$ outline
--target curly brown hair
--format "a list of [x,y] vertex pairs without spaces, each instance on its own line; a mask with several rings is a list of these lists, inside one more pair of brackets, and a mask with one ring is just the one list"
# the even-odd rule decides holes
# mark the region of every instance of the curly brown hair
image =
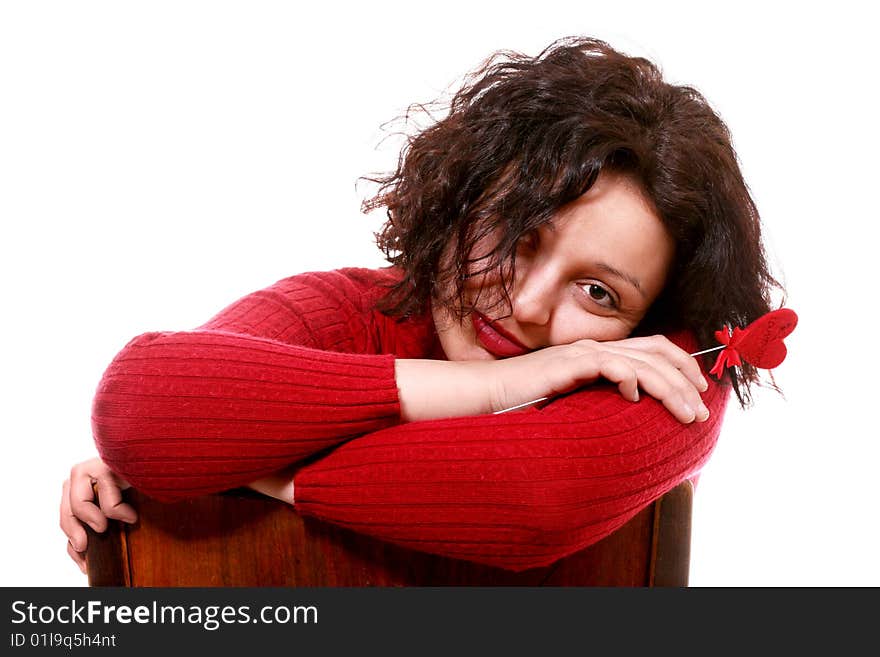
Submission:
[[[771,309],[771,294],[782,286],[770,273],[763,247],[759,214],[742,175],[727,126],[696,89],[666,83],[658,67],[647,59],[629,56],[594,38],[568,37],[553,42],[536,57],[500,50],[466,77],[463,85],[451,98],[446,116],[406,140],[395,172],[365,179],[379,184],[378,192],[362,204],[365,213],[385,206],[388,219],[375,239],[390,263],[402,270],[403,278],[389,290],[380,307],[387,314],[400,317],[423,311],[432,297],[462,315],[472,310],[464,305],[463,288],[468,278],[498,268],[508,295],[515,268],[516,246],[522,237],[553,218],[559,209],[588,191],[603,169],[626,173],[639,181],[676,244],[676,258],[665,288],[633,334],[647,334],[689,329],[701,345],[715,345],[714,332],[723,326],[744,326]],[[750,384],[761,383],[757,369],[748,364],[727,373],[742,406],[751,403]],[[474,245],[488,234],[501,235],[492,253],[473,260]],[[456,257],[442,258],[448,246]],[[704,356],[707,366],[715,354]]]

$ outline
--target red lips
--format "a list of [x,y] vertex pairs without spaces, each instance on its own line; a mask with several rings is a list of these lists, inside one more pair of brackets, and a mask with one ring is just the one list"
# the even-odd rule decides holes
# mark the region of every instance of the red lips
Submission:
[[494,356],[498,358],[505,358],[523,355],[531,350],[497,324],[492,322],[479,313],[473,313],[471,317],[477,339],[481,346]]

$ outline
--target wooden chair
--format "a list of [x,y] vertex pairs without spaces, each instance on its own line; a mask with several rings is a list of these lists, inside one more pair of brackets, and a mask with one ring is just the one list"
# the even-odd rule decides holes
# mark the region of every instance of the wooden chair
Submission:
[[605,539],[552,565],[518,573],[412,551],[295,514],[288,505],[243,489],[173,504],[160,504],[129,488],[124,497],[138,509],[139,521],[134,526],[112,520],[110,528],[102,534],[89,531],[87,558],[89,586],[157,586],[505,586],[688,586],[693,485],[686,481],[632,518],[627,524]]

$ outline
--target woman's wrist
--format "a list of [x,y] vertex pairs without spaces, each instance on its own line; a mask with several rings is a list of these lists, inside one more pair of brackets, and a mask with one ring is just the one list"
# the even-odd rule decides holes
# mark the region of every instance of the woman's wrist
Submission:
[[538,350],[525,355],[498,360],[450,361],[403,359],[395,360],[396,377],[401,409],[401,418],[405,421],[412,421],[467,416],[491,413],[534,400],[539,397],[554,394],[571,385],[569,345],[563,345]]
[[493,367],[494,361],[447,361],[416,359],[397,359],[395,363],[395,372],[400,401],[401,417],[405,422],[484,414],[493,411]]

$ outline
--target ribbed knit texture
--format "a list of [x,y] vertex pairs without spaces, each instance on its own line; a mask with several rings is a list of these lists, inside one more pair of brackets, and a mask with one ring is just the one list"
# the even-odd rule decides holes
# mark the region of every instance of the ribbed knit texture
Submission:
[[[193,332],[156,332],[140,335],[124,346],[103,375],[93,402],[92,425],[98,452],[108,466],[146,494],[166,502],[242,486],[315,452],[362,434],[399,422],[400,412],[394,370],[394,355],[385,352],[388,345],[406,357],[426,357],[433,331],[426,321],[398,324],[370,310],[370,305],[382,293],[381,283],[390,280],[390,273],[353,270],[295,276],[240,299]],[[383,333],[393,333],[393,340],[381,341]]]
[[[401,424],[393,358],[443,357],[429,317],[396,323],[371,308],[394,271],[348,269],[290,277],[239,300],[194,331],[144,334],[128,343],[111,363],[98,387],[93,410],[94,433],[100,456],[115,471],[145,493],[166,501],[239,487],[309,455],[337,446],[295,473],[295,510],[410,548],[517,570],[546,565],[605,537],[654,500],[701,469],[717,441],[730,389],[712,383],[703,397],[712,414],[708,422],[682,425],[659,403],[646,395],[638,403],[626,402],[612,386],[599,385],[556,399],[544,407],[503,414]],[[685,336],[669,336],[688,350],[697,346]]]

